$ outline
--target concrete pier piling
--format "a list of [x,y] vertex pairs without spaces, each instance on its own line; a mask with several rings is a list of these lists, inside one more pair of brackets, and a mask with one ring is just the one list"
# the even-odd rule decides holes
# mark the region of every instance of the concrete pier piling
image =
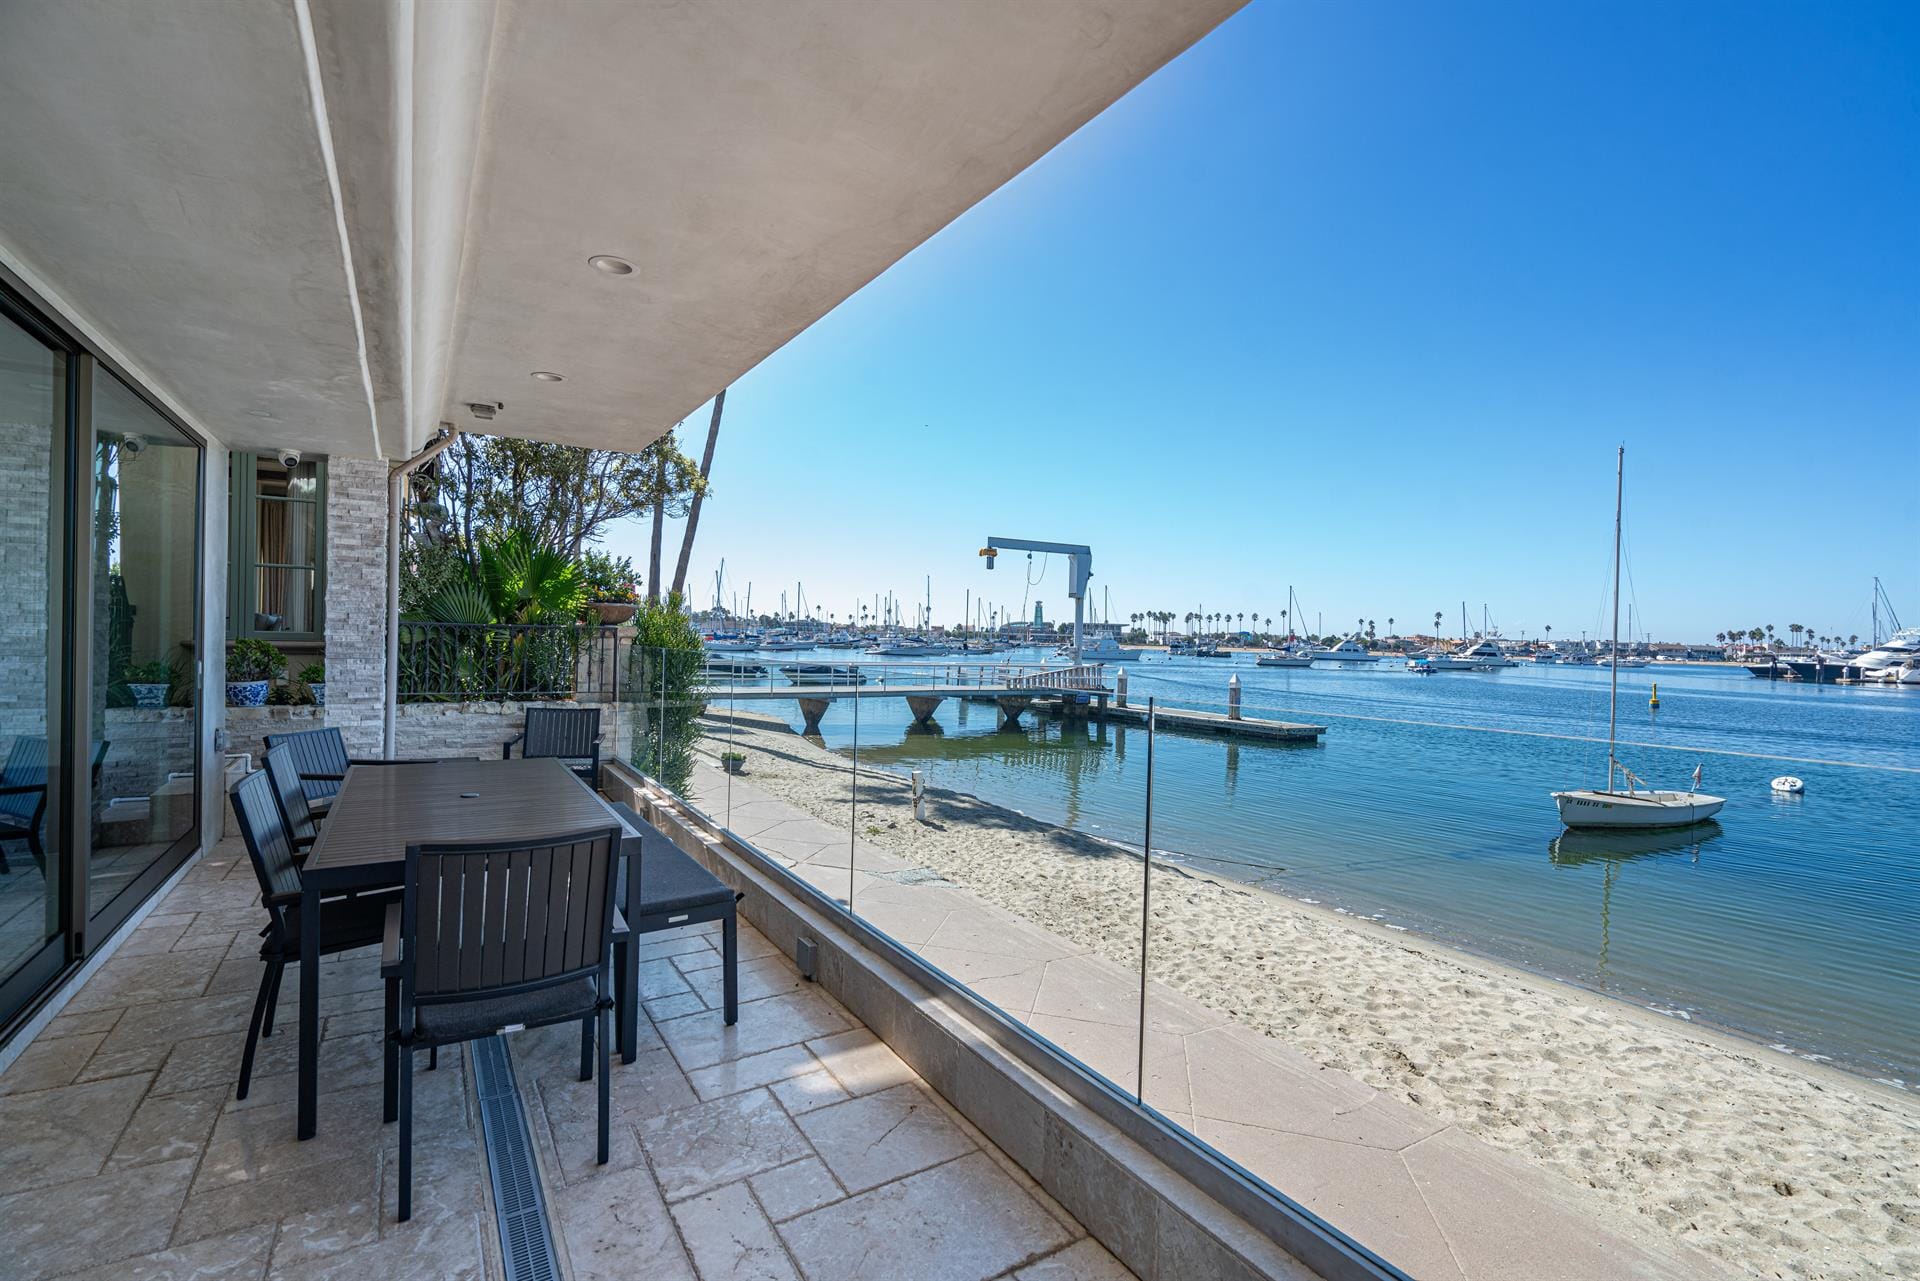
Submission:
[[1000,729],[1018,728],[1021,716],[1034,700],[1033,695],[1017,694],[996,696],[995,701],[1001,714]]
[[944,700],[944,696],[928,695],[910,695],[905,699],[917,724],[930,724],[937,709]]

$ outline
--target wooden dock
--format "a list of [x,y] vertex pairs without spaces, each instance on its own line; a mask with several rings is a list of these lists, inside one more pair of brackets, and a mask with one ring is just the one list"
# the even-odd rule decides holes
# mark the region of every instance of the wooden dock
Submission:
[[[1327,726],[1245,717],[1233,718],[1223,713],[1161,706],[1156,709],[1157,727],[1161,729],[1236,738],[1291,742],[1316,742],[1327,732]],[[1121,706],[1108,699],[1107,707],[1092,713],[1094,718],[1144,725],[1147,718],[1146,708],[1137,705]]]

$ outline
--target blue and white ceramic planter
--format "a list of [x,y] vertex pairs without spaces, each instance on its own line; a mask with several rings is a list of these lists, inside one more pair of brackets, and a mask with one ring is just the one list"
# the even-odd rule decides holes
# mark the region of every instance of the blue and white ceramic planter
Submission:
[[326,682],[309,682],[308,687],[312,692],[316,705],[324,707],[326,703]]
[[127,687],[134,700],[135,706],[141,708],[161,708],[165,706],[170,687],[168,683],[130,682]]
[[265,705],[269,684],[265,679],[256,681],[230,681],[226,683],[226,695],[227,705],[231,707],[259,707]]

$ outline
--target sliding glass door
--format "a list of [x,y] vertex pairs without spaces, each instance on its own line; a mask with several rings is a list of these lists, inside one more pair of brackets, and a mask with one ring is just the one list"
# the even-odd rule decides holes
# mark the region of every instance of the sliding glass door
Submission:
[[0,1018],[59,971],[65,962],[70,856],[63,837],[63,651],[64,477],[67,446],[69,358],[38,334],[0,310]]
[[8,1035],[62,976],[94,954],[199,845],[201,777],[203,447],[10,279],[0,278],[0,1039]]
[[154,872],[169,871],[198,827],[198,655],[196,625],[200,575],[198,554],[200,450],[117,377],[96,369],[91,395],[90,664],[88,724],[92,794],[87,884],[91,936],[136,905]]

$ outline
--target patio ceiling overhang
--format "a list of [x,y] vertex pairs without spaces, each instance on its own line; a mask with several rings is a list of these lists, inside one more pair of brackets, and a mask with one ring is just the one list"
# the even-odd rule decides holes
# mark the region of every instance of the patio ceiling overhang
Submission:
[[[230,445],[405,458],[441,424],[604,447],[640,448],[1051,148],[1234,11],[1244,0],[973,0],[944,4],[864,0],[748,0],[714,4],[437,0],[159,0],[22,0],[0,10],[0,259],[68,308],[182,413]],[[587,263],[601,253],[631,262],[631,275],[607,275]],[[471,402],[505,403],[490,424],[468,411]]]

